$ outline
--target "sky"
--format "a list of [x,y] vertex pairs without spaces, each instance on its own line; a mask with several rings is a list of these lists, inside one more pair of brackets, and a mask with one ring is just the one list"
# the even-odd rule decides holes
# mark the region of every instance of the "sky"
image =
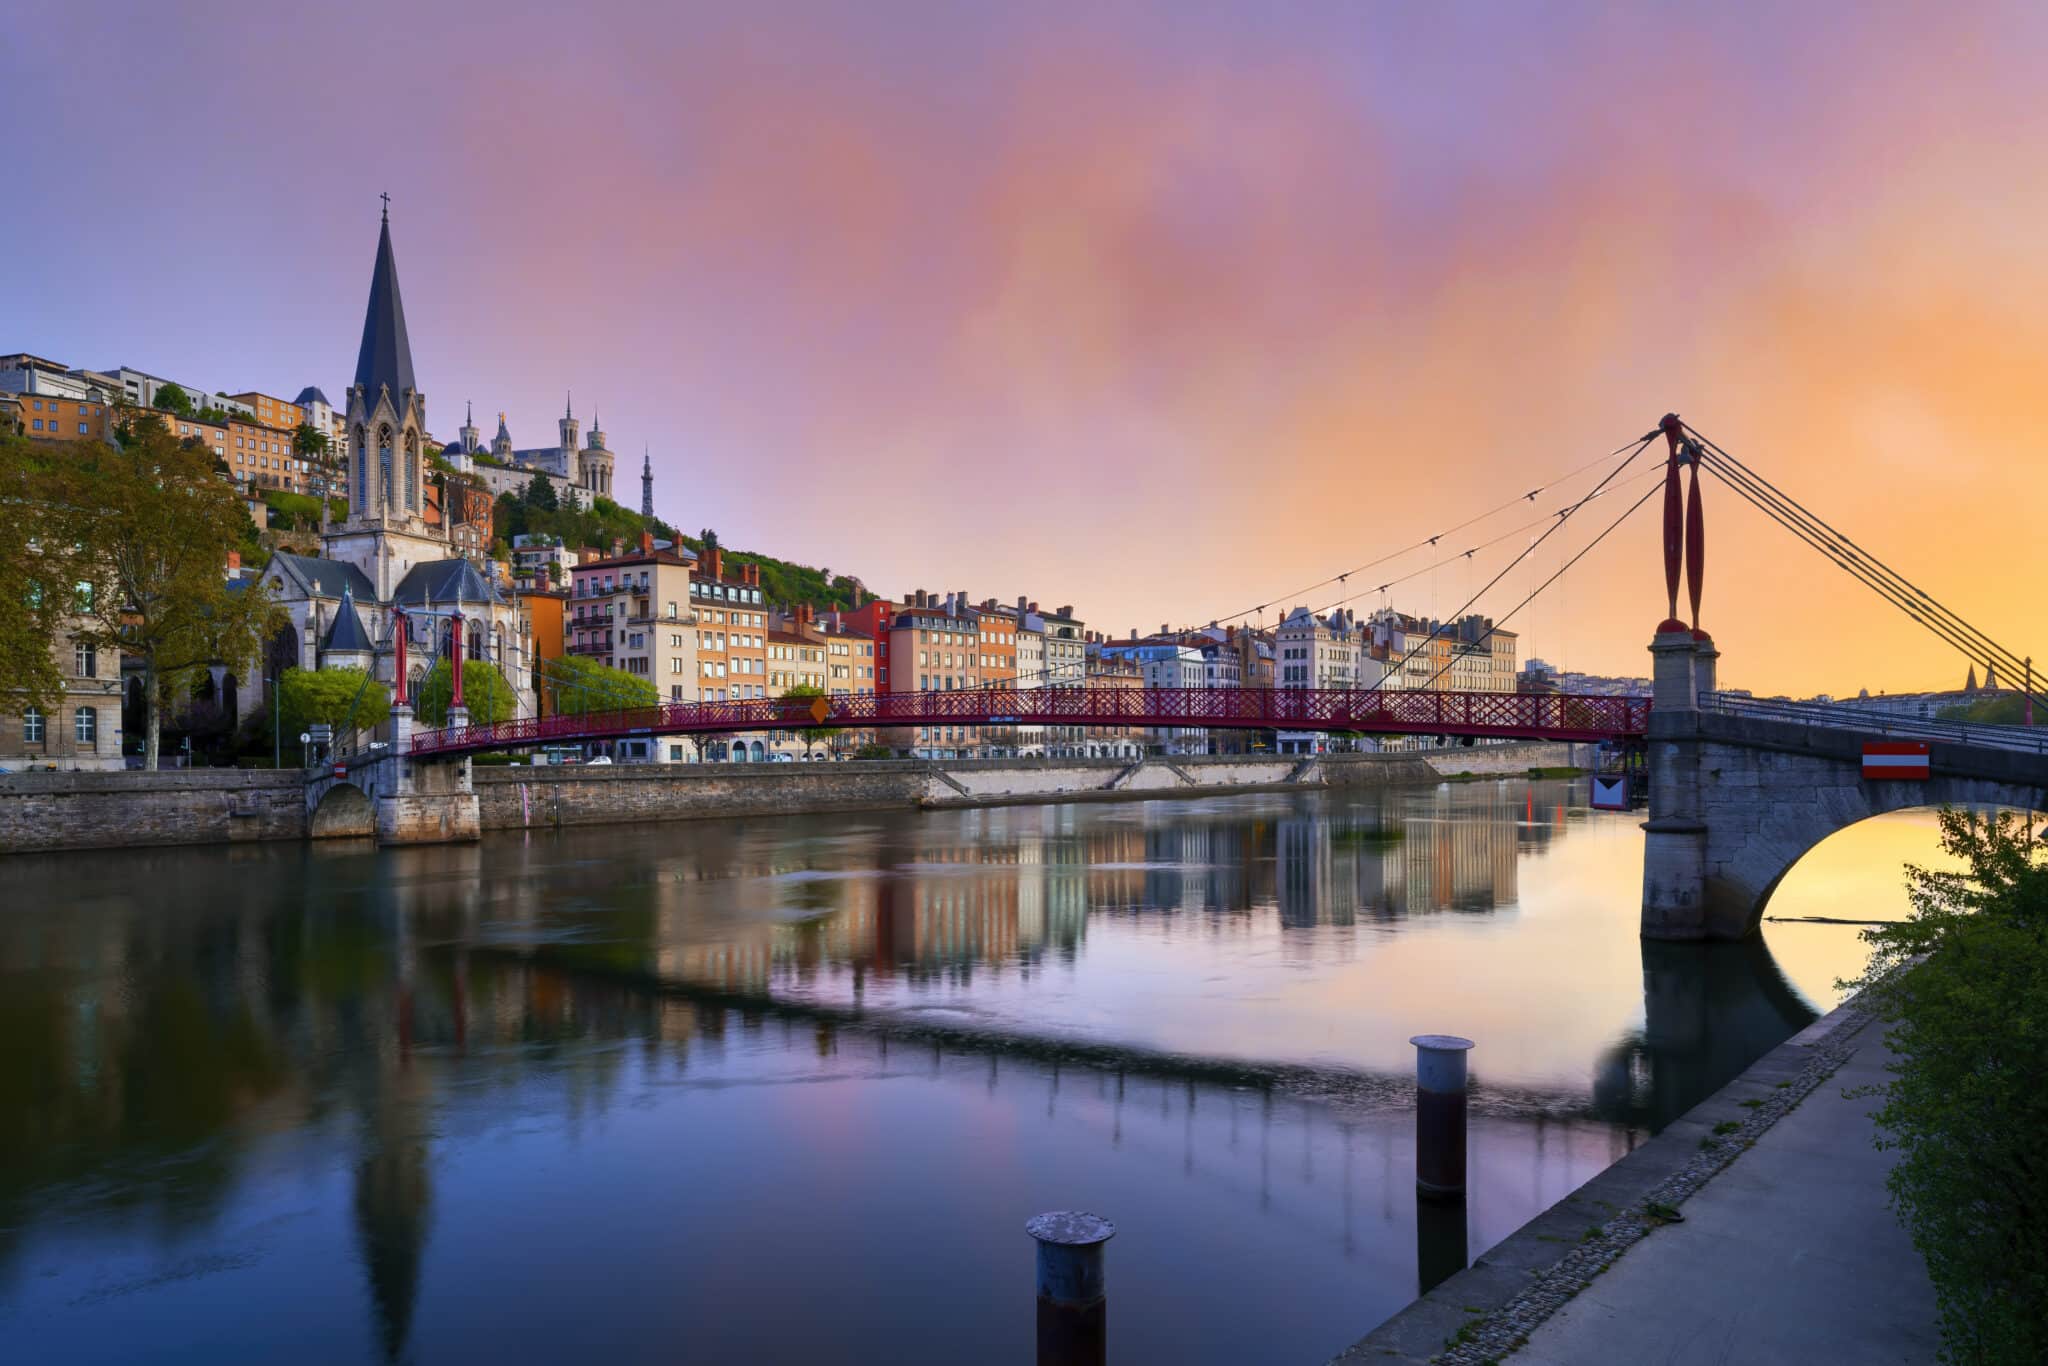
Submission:
[[[1528,545],[1515,528],[1584,492],[1607,466],[1552,484],[1676,412],[2022,655],[2047,636],[2035,556],[2045,502],[2038,403],[2048,362],[2047,6],[2018,4],[1122,3],[516,3],[17,0],[0,45],[9,186],[0,215],[0,348],[291,397],[311,383],[340,398],[352,375],[384,191],[430,429],[450,439],[470,399],[487,434],[503,410],[519,446],[551,445],[566,396],[601,416],[630,505],[643,448],[651,451],[660,516],[684,529],[859,577],[885,596],[925,589],[1064,605],[1109,632],[1203,623],[1267,603],[1449,614]],[[1797,694],[1958,685],[1966,663],[1710,480],[1703,624],[1719,642],[1723,685]],[[1596,672],[1647,673],[1647,639],[1666,613],[1654,500],[1509,621],[1527,654]],[[1502,617],[1634,499],[1596,501],[1477,601]],[[1400,550],[1541,485],[1540,498],[1328,589],[1293,591]]]

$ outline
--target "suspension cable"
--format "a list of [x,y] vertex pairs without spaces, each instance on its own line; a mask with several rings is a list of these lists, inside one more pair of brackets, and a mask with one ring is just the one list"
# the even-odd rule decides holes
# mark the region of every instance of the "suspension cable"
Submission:
[[1523,503],[1533,501],[1539,494],[1563,484],[1583,473],[1636,448],[1636,453],[1659,433],[1653,430],[1639,442],[1627,443],[1604,455],[1595,458],[1490,509],[1407,546],[1312,583],[1279,595],[1252,607],[1214,619],[1218,624],[1248,617],[1330,584],[1343,582],[1353,575],[1400,558],[1417,550],[1435,546],[1441,539]]
[[[1660,491],[1660,487],[1652,486],[1581,550],[1507,612],[1495,621],[1471,644],[1475,647],[1487,641],[1525,606],[1556,582],[1648,501]],[[1427,690],[1455,663],[1455,658],[1441,666],[1418,690]]]
[[[2006,648],[1784,492],[1726,450],[1688,425],[1685,429],[1702,451],[1704,466],[1753,505],[1976,664],[1981,662],[1990,673],[2003,666],[2009,679],[2026,679],[2030,671],[2027,660]],[[2018,690],[2042,697],[2024,682]]]
[[[1497,574],[1461,605],[1450,620],[1455,622],[1503,578],[1568,522],[1573,514],[1595,498],[1633,462],[1660,432],[1654,430],[1633,445],[1633,450],[1584,496],[1557,514],[1554,523],[1527,546]],[[1395,664],[1370,691],[1377,692],[1383,688],[1386,679],[1405,666],[1407,662],[1441,635],[1445,623],[1440,619],[1425,637]]]

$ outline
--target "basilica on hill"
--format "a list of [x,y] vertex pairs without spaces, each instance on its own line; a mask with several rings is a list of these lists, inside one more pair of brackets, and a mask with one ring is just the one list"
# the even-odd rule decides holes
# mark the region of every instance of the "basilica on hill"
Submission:
[[[262,571],[272,595],[292,619],[289,641],[281,636],[272,649],[271,667],[361,667],[388,686],[396,684],[396,631],[402,609],[408,632],[408,696],[412,695],[432,662],[452,651],[458,619],[463,656],[495,663],[518,698],[519,714],[533,715],[532,643],[523,637],[515,600],[451,544],[446,518],[429,519],[428,454],[425,397],[415,377],[386,210],[382,223],[353,385],[348,389],[345,450],[348,515],[340,525],[324,527],[320,556],[276,552]],[[610,454],[590,463],[609,483]]]

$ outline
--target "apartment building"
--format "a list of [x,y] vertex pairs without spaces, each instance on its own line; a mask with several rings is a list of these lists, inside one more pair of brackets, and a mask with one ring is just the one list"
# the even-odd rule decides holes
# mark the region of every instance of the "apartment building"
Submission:
[[[1035,602],[1028,605],[1042,620],[1045,640],[1044,685],[1054,687],[1082,686],[1087,683],[1086,627],[1071,605],[1063,605],[1051,612],[1039,612]],[[1067,726],[1046,726],[1043,733],[1043,753],[1054,756],[1085,756],[1089,736],[1086,728]]]
[[[695,701],[751,700],[769,697],[767,648],[768,610],[760,587],[758,565],[729,566],[722,548],[712,547],[700,555],[690,586],[690,601],[696,616],[697,669]],[[766,758],[766,746],[760,739],[743,737],[729,744],[718,742],[706,756],[740,758],[743,744],[745,758]]]
[[98,397],[77,398],[31,394],[11,396],[18,405],[22,434],[34,439],[49,440],[95,440],[103,442],[110,441],[115,420],[113,407]]
[[[511,549],[511,568],[514,579],[519,583],[539,588],[571,582],[573,569],[578,561],[578,553],[563,546],[559,537],[534,533],[524,533],[514,537]],[[484,496],[487,504],[490,496],[485,491]]]
[[559,588],[546,587],[524,588],[515,593],[519,631],[525,654],[534,669],[539,715],[556,715],[555,691],[546,685],[553,666],[567,654],[570,587]]
[[0,701],[0,772],[50,769],[73,770],[118,770],[124,766],[122,739],[122,682],[118,651],[99,649],[60,632],[51,649],[62,678],[62,694],[48,710],[31,706],[15,696]]
[[[981,685],[981,613],[965,603],[963,594],[933,595],[919,588],[889,620],[889,657],[893,665],[888,692],[949,692],[976,689]],[[975,726],[893,727],[883,733],[883,743],[922,758],[971,758],[978,743]]]
[[295,432],[302,423],[308,422],[306,410],[299,404],[255,391],[248,391],[227,396],[232,402],[243,405],[259,425]]
[[[1083,731],[1078,752],[1085,757],[1137,758],[1142,756],[1148,741],[1146,728],[1134,726],[1115,726]],[[1115,654],[1098,653],[1088,661],[1087,686],[1091,688],[1140,690],[1147,686],[1143,666],[1135,659]]]
[[585,561],[573,568],[567,652],[616,668],[652,683],[663,700],[691,700],[698,671],[697,636],[691,607],[693,582],[690,562],[673,551],[654,549],[651,536],[643,533],[640,548],[630,553]]

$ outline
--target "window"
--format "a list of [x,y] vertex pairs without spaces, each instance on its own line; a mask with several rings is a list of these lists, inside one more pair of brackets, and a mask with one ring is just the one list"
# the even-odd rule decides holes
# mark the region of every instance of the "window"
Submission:
[[43,424],[41,419],[32,419],[32,429],[40,432],[43,428]]
[[78,431],[81,436],[89,434],[88,424],[82,421],[78,423]]
[[91,644],[80,644],[75,646],[74,654],[75,672],[79,677],[90,678],[96,677],[96,647]]
[[90,706],[82,706],[77,709],[74,719],[74,728],[75,740],[80,744],[96,744],[97,716],[97,708]]
[[45,718],[38,708],[30,706],[23,714],[23,738],[26,743],[37,744],[45,741]]

